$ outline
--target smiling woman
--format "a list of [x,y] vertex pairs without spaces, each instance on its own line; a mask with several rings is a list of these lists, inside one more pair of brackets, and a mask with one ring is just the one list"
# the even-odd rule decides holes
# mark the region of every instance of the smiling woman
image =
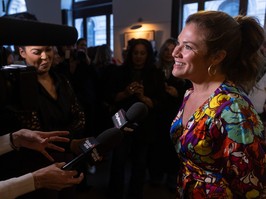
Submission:
[[[34,130],[48,131],[57,130],[66,130],[70,132],[69,137],[70,139],[79,145],[79,140],[74,139],[80,137],[84,129],[85,123],[85,118],[84,113],[76,97],[68,80],[62,75],[57,74],[52,68],[54,53],[54,46],[20,46],[19,49],[20,56],[24,59],[27,66],[35,67],[37,74],[37,90],[36,95],[24,96],[24,100],[33,100],[36,102],[36,106],[26,110],[22,110],[17,107],[12,108],[12,110],[6,110],[13,116],[12,124],[18,128],[24,128]],[[21,149],[19,154],[13,154],[17,157],[8,161],[8,165],[2,164],[4,168],[11,164],[14,165],[19,165],[19,167],[15,166],[14,170],[15,170],[19,176],[24,174],[49,165],[51,161],[48,161],[38,154],[30,150]],[[56,162],[68,162],[73,159],[73,155],[75,148],[73,144],[64,143],[60,146],[66,149],[64,153],[54,152],[50,153]],[[38,190],[21,197],[29,199],[36,198],[45,199],[54,196],[53,198],[58,198],[59,192],[46,189]],[[59,193],[66,194],[70,199],[74,198],[75,189],[74,187],[68,190],[63,190]],[[14,177],[14,173],[12,169],[6,169],[5,173],[9,178]],[[29,87],[28,82],[21,82],[21,84]],[[19,160],[19,164],[15,162]]]
[[263,190],[266,185],[266,174],[264,168],[265,157],[264,144],[264,128],[259,116],[247,96],[246,91],[254,85],[259,71],[263,66],[259,50],[264,40],[264,31],[256,19],[251,17],[239,15],[234,18],[224,12],[218,11],[198,11],[187,18],[185,26],[178,37],[178,42],[172,54],[175,62],[172,74],[176,77],[180,77],[191,81],[193,86],[185,94],[182,105],[173,121],[171,129],[171,137],[181,164],[179,172],[177,190],[181,198],[265,198]]
[[[37,72],[39,75],[45,73],[47,74],[51,68],[54,55],[53,48],[52,46],[26,46],[22,47],[19,47],[19,52],[22,58],[25,59],[27,65],[34,66],[37,70]],[[39,78],[38,78],[39,80],[41,79]]]

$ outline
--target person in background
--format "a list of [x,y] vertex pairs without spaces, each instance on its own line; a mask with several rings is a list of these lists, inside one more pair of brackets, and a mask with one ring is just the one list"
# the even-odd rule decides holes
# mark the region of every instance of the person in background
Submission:
[[[19,177],[9,179],[4,181],[0,181],[0,194],[2,198],[8,199],[12,199],[29,192],[33,191],[37,189],[45,188],[49,189],[60,190],[67,187],[72,186],[81,182],[83,178],[83,173],[77,177],[77,171],[65,171],[60,168],[66,163],[62,162],[63,163],[55,163],[51,165],[32,172]],[[37,151],[43,154],[47,158],[51,161],[54,161],[53,157],[50,156],[46,149],[51,149],[59,151],[64,153],[64,149],[55,145],[54,142],[69,142],[69,139],[61,136],[65,136],[69,134],[69,132],[63,131],[44,132],[36,131],[32,131],[28,129],[21,129],[21,130],[8,134],[0,136],[0,141],[1,145],[0,150],[0,155],[7,153],[13,150],[18,150],[22,147]]]
[[58,73],[62,74],[68,78],[70,81],[73,73],[74,73],[77,66],[76,59],[74,59],[74,52],[75,50],[74,45],[64,45],[62,46],[57,46],[53,47],[54,49],[54,53],[53,64],[54,70]]
[[54,56],[53,62],[52,66],[55,67],[59,64],[64,61],[64,57],[60,55],[59,50],[58,52],[58,47],[57,46],[53,46]]
[[[49,152],[54,158],[56,162],[68,162],[73,159],[75,155],[79,153],[79,144],[83,137],[85,122],[84,112],[78,101],[76,96],[68,79],[54,71],[52,65],[53,64],[54,52],[53,46],[20,46],[19,51],[27,66],[33,66],[36,70],[36,93],[32,96],[25,96],[31,99],[34,104],[30,109],[22,110],[18,107],[15,107],[9,111],[14,112],[14,118],[12,121],[12,125],[19,129],[24,128],[34,130],[43,131],[66,130],[70,132],[68,136],[71,140],[69,143],[59,143],[65,150],[64,154],[53,151]],[[2,169],[1,179],[13,177],[12,175],[22,175],[44,167],[50,165],[50,162],[45,159],[37,152],[23,148],[12,158],[12,168],[2,162],[1,167],[7,167],[7,169]],[[75,193],[75,187],[71,187],[60,190],[62,191],[43,189],[37,190],[19,197],[20,198],[40,198],[73,198]],[[34,85],[28,85],[29,88]]]
[[84,38],[79,38],[76,43],[76,49],[78,50],[82,50],[84,52],[88,51],[87,50],[87,40]]
[[[78,50],[72,46],[58,46],[58,54],[61,58],[61,61],[56,65],[52,68],[56,71],[55,72],[66,77],[69,81],[72,87],[80,105],[81,105],[85,115],[85,126],[83,132],[86,133],[81,136],[95,136],[99,134],[95,129],[96,123],[96,119],[95,115],[98,110],[95,104],[97,103],[98,99],[97,94],[98,90],[97,74],[93,66],[86,61],[86,55],[83,50]],[[80,44],[85,42],[87,40],[79,39],[77,43]],[[81,47],[85,45],[81,45],[80,49]]]
[[98,46],[96,52],[95,57],[93,61],[93,65],[95,72],[96,70],[97,78],[97,103],[96,110],[93,116],[95,121],[94,122],[97,129],[98,133],[104,130],[105,129],[112,127],[113,125],[112,118],[111,120],[113,109],[113,104],[111,90],[109,88],[112,83],[112,77],[116,74],[114,74],[118,66],[113,62],[113,53],[109,45],[105,44]]
[[91,60],[88,54],[87,41],[85,38],[79,38],[76,43],[76,49],[77,53],[79,52],[83,52],[85,55],[85,60],[88,65],[92,64],[91,63]]
[[[113,151],[111,164],[109,186],[111,198],[120,199],[127,195],[128,198],[141,199],[143,198],[143,188],[146,177],[146,172],[149,147],[156,133],[157,127],[155,121],[155,116],[163,95],[164,85],[162,72],[155,67],[155,59],[153,49],[151,43],[145,39],[133,39],[130,44],[126,58],[123,65],[119,66],[113,74],[112,87],[111,89],[115,108],[114,111],[115,112],[122,108],[126,111],[136,102],[142,102],[149,108],[149,114],[145,119],[133,133],[124,133],[125,135],[120,145],[116,147]],[[129,156],[130,154],[130,162],[131,170],[129,187],[127,193],[125,183],[126,185],[125,171]]]
[[0,51],[1,53],[2,58],[1,56],[2,60],[3,59],[1,64],[2,66],[14,64],[15,59],[14,54],[12,50],[13,49],[11,49],[7,47],[1,47]]
[[261,53],[264,58],[264,67],[261,74],[262,74],[258,79],[258,83],[253,87],[249,93],[249,97],[252,103],[253,103],[256,110],[260,116],[265,128],[265,137],[266,135],[266,72],[265,74],[266,66],[266,39],[263,43],[263,44],[261,47]]
[[86,39],[80,38],[76,43],[76,48],[73,46],[57,46],[58,51],[58,55],[61,57],[61,61],[54,66],[54,70],[58,73],[65,76],[69,81],[85,114],[85,121],[86,119],[84,130],[87,134],[83,136],[94,136],[98,134],[94,131],[95,122],[96,118],[94,117],[95,113],[95,104],[97,101],[97,75],[91,63],[87,61],[87,56],[85,52],[84,52],[86,48],[83,47],[87,45]]
[[170,134],[181,164],[178,179],[177,198],[265,198],[264,192],[266,183],[265,169],[264,130],[262,122],[247,95],[247,91],[255,85],[259,70],[263,66],[258,51],[264,40],[264,31],[255,18],[240,15],[233,18],[224,12],[216,11],[200,11],[189,16],[186,20],[185,26],[177,38],[177,44],[172,54],[175,61],[172,73],[175,77],[189,79],[192,83],[193,87],[186,92],[181,106],[171,126]]
[[[151,185],[156,186],[160,185],[164,183],[166,184],[170,191],[175,192],[176,186],[176,179],[179,165],[173,145],[171,144],[171,140],[169,136],[169,129],[171,125],[173,119],[182,103],[183,97],[186,90],[191,86],[190,82],[184,79],[173,77],[172,72],[174,61],[172,54],[176,44],[176,39],[170,38],[163,43],[158,52],[157,58],[156,67],[163,72],[164,76],[164,87],[165,95],[164,100],[161,104],[160,112],[158,113],[156,118],[158,126],[158,133],[154,142],[153,143],[151,152],[150,157],[150,161],[149,168]],[[159,157],[161,161],[157,161]]]
[[[172,53],[175,47],[177,40],[173,38],[169,38],[164,42],[159,51],[158,56],[158,60],[156,63],[157,68],[158,68],[163,71],[165,79],[165,92],[167,93],[168,99],[168,103],[172,104],[173,106],[170,105],[170,107],[164,107],[165,110],[165,108],[169,111],[173,110],[174,107],[177,108],[182,104],[183,98],[184,95],[186,90],[192,86],[190,81],[181,78],[175,77],[173,76],[172,71],[174,62],[174,58],[172,57]],[[167,103],[166,101],[164,104]],[[173,105],[174,102],[175,106]],[[171,113],[174,114],[175,116],[175,113]],[[175,112],[177,111],[172,111]]]

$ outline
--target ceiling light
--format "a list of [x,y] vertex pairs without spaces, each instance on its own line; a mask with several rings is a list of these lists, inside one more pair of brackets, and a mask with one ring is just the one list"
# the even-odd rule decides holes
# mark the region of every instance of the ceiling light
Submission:
[[142,27],[141,21],[142,23],[143,19],[141,18],[139,18],[137,23],[132,25],[132,26],[129,28],[133,30],[138,29]]

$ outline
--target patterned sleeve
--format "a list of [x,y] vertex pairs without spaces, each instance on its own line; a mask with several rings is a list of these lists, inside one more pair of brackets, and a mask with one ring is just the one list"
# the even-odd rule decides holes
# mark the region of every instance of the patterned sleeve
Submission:
[[229,185],[235,194],[245,196],[245,198],[262,198],[262,190],[266,183],[265,168],[265,151],[263,148],[264,139],[263,134],[263,125],[252,105],[247,101],[242,98],[233,98],[230,102],[223,110],[221,115],[222,131],[227,135],[224,141],[224,154],[227,158],[226,168],[224,172],[228,179]]

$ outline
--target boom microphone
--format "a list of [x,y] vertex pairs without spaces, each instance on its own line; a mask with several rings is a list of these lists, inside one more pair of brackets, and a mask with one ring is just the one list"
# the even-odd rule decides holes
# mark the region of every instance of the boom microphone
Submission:
[[42,46],[57,45],[73,45],[77,41],[78,35],[76,28],[64,25],[60,25],[40,22],[31,20],[25,20],[13,18],[4,17],[0,17],[0,45],[38,45]]
[[63,170],[74,170],[78,169],[81,164],[86,161],[87,163],[88,161],[90,165],[93,165],[100,161],[101,161],[102,154],[103,155],[108,152],[116,146],[122,139],[122,135],[120,130],[116,128],[111,128],[106,130],[95,138],[91,137],[87,138],[80,146],[82,153],[62,167]]
[[147,115],[148,113],[148,108],[144,103],[140,102],[135,102],[125,113],[124,109],[121,109],[116,113],[112,117],[113,122],[116,128],[126,132],[133,132],[138,126],[140,122],[142,122]]

